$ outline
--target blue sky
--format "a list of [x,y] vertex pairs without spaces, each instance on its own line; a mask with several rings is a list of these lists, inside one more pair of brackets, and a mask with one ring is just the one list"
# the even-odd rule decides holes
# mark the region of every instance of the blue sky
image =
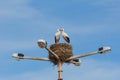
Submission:
[[[71,64],[72,65],[66,65],[66,63],[63,67],[63,79],[66,80],[74,80],[78,79],[87,80],[116,80],[120,79],[120,75],[119,77],[120,71],[120,56],[119,50],[120,44],[119,46],[120,36],[119,38],[120,30],[120,1],[118,0],[0,0],[0,80],[27,80],[25,79],[32,80],[56,80],[57,78],[57,67],[53,66],[50,62],[22,60],[18,62],[16,61],[11,57],[12,53],[17,52],[21,52],[28,56],[47,57],[48,57],[47,51],[44,49],[40,49],[37,44],[37,40],[42,38],[46,40],[48,42],[48,46],[49,46],[54,43],[54,35],[57,29],[60,28],[64,28],[67,33],[68,33],[70,37],[71,43],[73,45],[73,49],[74,55],[80,55],[78,54],[94,51],[96,51],[99,47],[104,46],[111,46],[113,51],[108,54],[104,55],[94,55],[89,57],[81,58],[82,62],[81,66],[77,67]],[[62,38],[60,42],[64,42]]]

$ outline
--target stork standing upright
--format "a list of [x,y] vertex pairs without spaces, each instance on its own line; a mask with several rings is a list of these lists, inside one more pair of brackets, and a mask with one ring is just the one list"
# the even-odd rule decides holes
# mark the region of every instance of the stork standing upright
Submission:
[[64,39],[67,43],[70,43],[70,39],[67,33],[65,33],[63,28],[61,29],[60,30]]
[[55,43],[59,43],[60,37],[60,33],[61,33],[59,29],[57,29],[57,32],[55,34]]

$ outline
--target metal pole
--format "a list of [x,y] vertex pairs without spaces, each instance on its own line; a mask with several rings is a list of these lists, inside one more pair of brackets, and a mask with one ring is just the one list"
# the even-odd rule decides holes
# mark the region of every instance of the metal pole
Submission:
[[63,63],[62,62],[58,62],[58,80],[63,80],[62,77],[62,71],[63,73],[62,69],[62,65]]
[[57,55],[50,49],[46,47],[44,48],[49,51],[57,60],[59,59],[58,55]]
[[18,57],[11,56],[14,58],[19,59],[23,59],[36,60],[41,60],[46,61],[50,61],[50,59],[48,58],[44,58],[34,57],[26,56],[22,57],[16,56]]
[[110,49],[112,48],[106,47],[108,48],[100,51],[91,52],[84,54],[79,55],[77,56],[73,56],[65,60],[68,61],[76,58],[80,58],[93,55],[97,54],[101,54],[106,53],[112,50]]
[[94,51],[96,52],[90,52],[85,54],[81,54],[77,56],[73,56],[65,60],[68,61],[76,58],[80,58],[93,55],[101,53],[98,51]]

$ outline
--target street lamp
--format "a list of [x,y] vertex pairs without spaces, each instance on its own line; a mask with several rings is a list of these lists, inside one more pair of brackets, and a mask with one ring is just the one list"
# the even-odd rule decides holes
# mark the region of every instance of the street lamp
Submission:
[[111,47],[107,46],[105,47],[100,47],[98,50],[100,54],[102,54],[107,53],[111,51]]
[[71,63],[75,65],[76,66],[80,66],[82,62],[78,59],[80,58],[84,58],[82,57],[90,56],[96,54],[103,54],[111,51],[111,47],[107,46],[98,48],[98,50],[96,51],[83,54],[77,55],[73,55],[72,52],[72,46],[70,44],[64,43],[56,43],[51,45],[49,49],[47,46],[47,41],[43,39],[39,39],[38,42],[37,41],[39,47],[41,48],[45,48],[48,52],[50,57],[49,58],[45,58],[35,57],[26,56],[22,53],[14,53],[12,56],[12,57],[18,59],[16,60],[23,59],[35,60],[50,61],[56,64],[57,66],[58,64],[58,80],[63,80],[62,77],[62,71],[63,73],[62,69],[62,65],[65,63]]
[[38,42],[38,46],[41,48],[43,48],[47,47],[47,42],[43,39],[39,39]]

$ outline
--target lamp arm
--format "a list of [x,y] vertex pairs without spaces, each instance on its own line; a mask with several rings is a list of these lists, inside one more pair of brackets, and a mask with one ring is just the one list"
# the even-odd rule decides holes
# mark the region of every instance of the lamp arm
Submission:
[[35,57],[26,56],[22,57],[14,57],[12,58],[23,59],[36,60],[41,60],[46,61],[50,61],[50,59],[48,58],[43,58]]
[[46,51],[47,49],[49,53],[50,52],[58,61],[59,59],[58,55],[57,55],[50,49],[46,47],[45,46]]

